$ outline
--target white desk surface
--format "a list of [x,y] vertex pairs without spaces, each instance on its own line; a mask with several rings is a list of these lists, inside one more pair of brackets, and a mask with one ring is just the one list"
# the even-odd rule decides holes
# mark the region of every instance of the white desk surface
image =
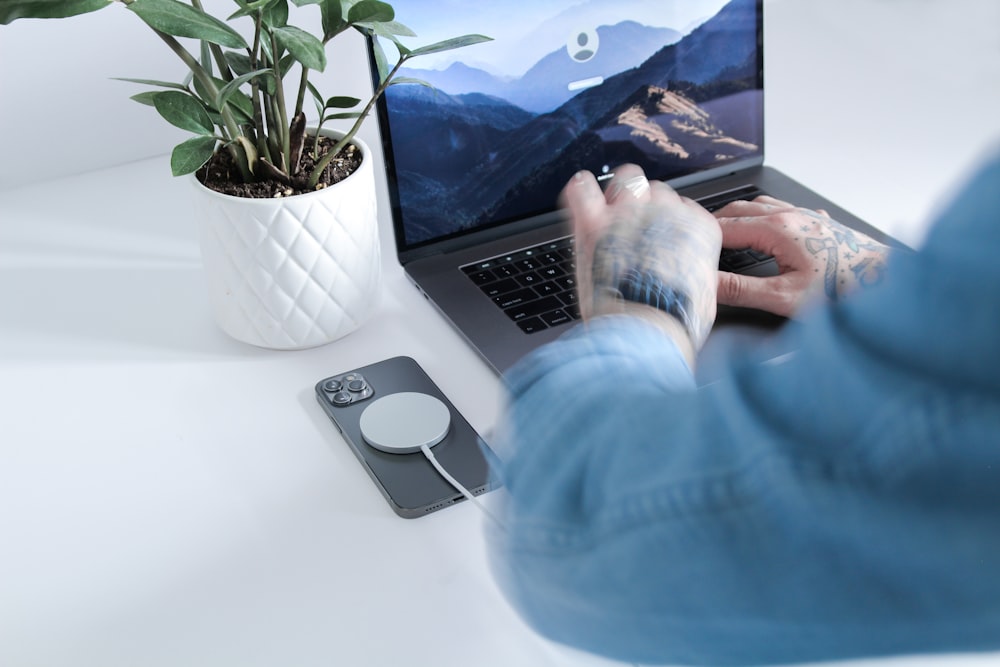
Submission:
[[[499,381],[407,282],[394,259],[385,206],[381,216],[386,268],[383,300],[377,314],[361,331],[326,347],[300,352],[270,352],[235,343],[214,327],[203,290],[195,228],[187,203],[188,182],[170,178],[165,156],[64,180],[0,192],[0,664],[15,667],[432,665],[436,666],[597,665],[606,662],[551,644],[524,627],[496,590],[486,567],[477,509],[466,503],[414,521],[396,518],[313,400],[312,385],[323,376],[400,354],[415,357],[481,432],[492,428],[501,394]],[[1000,137],[1000,12],[992,1],[770,0],[768,4],[768,161],[905,241],[919,243],[927,218],[975,159]],[[944,658],[947,665],[1000,664],[997,655]],[[892,665],[940,665],[943,659],[906,658]]]

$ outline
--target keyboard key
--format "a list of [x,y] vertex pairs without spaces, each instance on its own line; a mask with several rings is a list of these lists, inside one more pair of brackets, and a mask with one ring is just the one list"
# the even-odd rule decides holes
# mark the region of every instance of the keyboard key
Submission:
[[479,272],[486,271],[492,268],[497,264],[493,261],[487,260],[463,267],[462,270],[468,275],[474,274]]
[[528,287],[540,284],[544,281],[543,280],[540,275],[534,272],[530,272],[521,274],[516,277],[516,281],[523,287]]
[[566,291],[559,294],[558,297],[565,305],[572,305],[578,303],[578,294],[574,291]]
[[555,283],[565,290],[574,290],[576,287],[576,281],[575,276],[571,275],[567,275],[569,276],[564,276],[555,280]]
[[555,281],[549,281],[534,286],[535,291],[541,296],[547,296],[557,294],[565,290],[561,286],[557,285]]
[[746,268],[753,265],[758,261],[742,250],[724,249],[720,257],[720,266],[726,270],[733,271]]
[[493,299],[496,304],[505,310],[514,306],[518,306],[530,301],[537,299],[537,295],[532,289],[522,289],[517,291],[498,296]]
[[548,326],[538,317],[533,317],[516,322],[521,329],[525,333],[529,334],[546,329]]
[[520,289],[522,286],[514,279],[508,278],[503,280],[497,281],[481,286],[482,291],[488,296],[492,298],[506,293]]
[[485,270],[468,274],[471,280],[478,285],[482,285],[494,281],[495,277],[491,271]]
[[494,275],[495,275],[497,279],[501,279],[505,278],[512,277],[518,273],[517,269],[511,265],[502,265],[492,270]]
[[541,319],[547,324],[552,327],[567,323],[572,321],[572,318],[566,313],[562,309],[542,314]]
[[550,265],[541,269],[539,272],[545,279],[554,279],[566,275],[567,272],[559,265]]
[[540,315],[543,313],[561,308],[563,304],[555,297],[547,297],[533,301],[526,301],[505,309],[505,311],[510,318],[516,321],[521,320]]

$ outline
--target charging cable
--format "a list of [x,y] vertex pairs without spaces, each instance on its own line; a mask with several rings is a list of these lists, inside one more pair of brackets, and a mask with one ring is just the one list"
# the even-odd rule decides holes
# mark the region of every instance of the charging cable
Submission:
[[432,452],[431,447],[425,444],[419,447],[425,456],[438,473],[444,479],[466,498],[479,508],[479,510],[497,526],[503,530],[507,530],[502,521],[485,506],[481,501],[456,479],[449,473],[444,468],[436,458]]

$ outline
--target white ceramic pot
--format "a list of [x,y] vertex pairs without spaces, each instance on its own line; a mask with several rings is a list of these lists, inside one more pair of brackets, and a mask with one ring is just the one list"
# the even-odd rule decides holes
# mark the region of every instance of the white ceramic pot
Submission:
[[276,199],[249,199],[220,194],[203,186],[195,177],[191,176],[199,218],[201,249],[211,304],[217,324],[234,339],[265,348],[288,350],[310,348],[331,342],[359,328],[373,312],[380,294],[381,274],[374,174],[370,150],[364,142],[354,139],[364,157],[359,169],[342,182],[317,192]]

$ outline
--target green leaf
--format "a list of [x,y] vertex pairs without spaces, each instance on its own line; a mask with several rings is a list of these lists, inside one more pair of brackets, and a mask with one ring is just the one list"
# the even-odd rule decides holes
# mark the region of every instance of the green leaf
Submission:
[[174,148],[171,155],[171,169],[174,176],[179,176],[195,172],[211,158],[215,151],[216,137],[206,135],[194,137],[185,141]]
[[481,35],[472,34],[449,39],[419,48],[413,49],[410,54],[413,57],[446,51],[464,47],[485,42],[492,41],[492,38]]
[[154,91],[148,91],[131,96],[130,99],[142,104],[149,106],[155,106],[154,99],[158,92]]
[[214,128],[211,120],[202,103],[191,95],[174,91],[158,92],[153,99],[155,108],[165,120],[179,128],[198,134],[210,134]]
[[289,18],[289,10],[287,0],[275,0],[274,4],[270,5],[263,13],[263,20],[266,25],[273,27],[281,27],[286,26]]
[[379,0],[361,0],[349,8],[347,20],[350,24],[394,21],[395,15],[392,6]]
[[376,65],[380,83],[385,81],[389,74],[390,70],[387,57],[383,48],[379,40],[373,38],[372,42]]
[[328,41],[338,34],[346,29],[348,25],[344,18],[343,7],[341,0],[321,0],[320,4],[324,41]]
[[257,0],[253,2],[245,2],[241,0],[235,0],[236,4],[240,6],[239,10],[227,17],[227,21],[237,18],[254,15],[259,11],[266,11],[269,7],[280,0]]
[[[238,121],[242,123],[253,117],[253,106],[250,96],[240,91],[235,90],[227,95],[227,101],[231,109],[237,110]],[[207,109],[215,125],[219,125],[220,118],[216,104],[217,97],[203,86],[201,81],[196,79],[193,84],[199,98]],[[216,77],[212,77],[213,82],[217,91],[220,91],[231,83]]]
[[126,6],[153,28],[169,35],[197,39],[232,48],[249,48],[242,36],[225,23],[205,12],[176,0],[136,0]]
[[26,18],[44,19],[49,18],[64,18],[97,11],[111,4],[115,0],[0,0],[0,25],[6,25],[17,19]]
[[272,69],[262,69],[242,75],[227,83],[220,89],[218,97],[215,101],[215,107],[220,110],[238,90],[243,84],[257,77],[272,73]]
[[398,36],[417,37],[416,33],[405,25],[395,21],[387,21],[389,22],[367,23],[358,24],[362,27],[367,28],[376,34],[387,37],[392,36]]
[[224,55],[229,66],[237,75],[249,72],[253,70],[250,57],[245,53],[234,51],[227,51]]
[[273,33],[279,44],[295,57],[297,61],[312,70],[321,71],[326,68],[326,56],[323,43],[311,34],[299,28],[292,26],[287,26],[279,28],[274,28]]
[[183,91],[187,90],[186,86],[176,83],[155,80],[132,78],[116,77],[112,77],[113,80],[123,81],[128,82],[158,87],[175,89]]
[[359,104],[362,101],[358,98],[346,96],[334,96],[325,101],[324,109],[333,108],[351,108]]

